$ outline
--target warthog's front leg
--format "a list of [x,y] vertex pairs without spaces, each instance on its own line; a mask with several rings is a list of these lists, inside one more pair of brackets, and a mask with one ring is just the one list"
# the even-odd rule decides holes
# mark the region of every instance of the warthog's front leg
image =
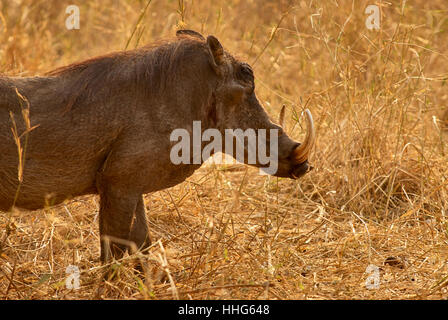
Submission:
[[150,236],[149,234],[148,225],[144,203],[143,197],[140,195],[135,214],[135,218],[133,222],[131,231],[129,239],[134,242],[139,250],[143,250],[148,248],[151,244]]
[[148,247],[151,242],[149,237],[148,228],[142,195],[130,195],[127,193],[121,193],[120,190],[109,186],[99,186],[100,202],[100,211],[99,216],[101,243],[101,262],[109,262],[112,258],[119,259],[123,256],[124,252],[129,249],[144,249]]

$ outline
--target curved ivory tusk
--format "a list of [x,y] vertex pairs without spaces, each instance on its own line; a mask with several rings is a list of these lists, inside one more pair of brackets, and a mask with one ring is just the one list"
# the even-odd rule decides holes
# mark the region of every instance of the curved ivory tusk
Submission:
[[284,129],[285,129],[284,125],[285,111],[285,105],[283,105],[280,112],[279,117],[279,125]]
[[307,125],[307,133],[305,139],[301,145],[297,147],[294,151],[294,157],[297,163],[302,163],[306,161],[313,146],[315,141],[315,130],[312,116],[309,110],[307,109],[303,112],[305,112]]

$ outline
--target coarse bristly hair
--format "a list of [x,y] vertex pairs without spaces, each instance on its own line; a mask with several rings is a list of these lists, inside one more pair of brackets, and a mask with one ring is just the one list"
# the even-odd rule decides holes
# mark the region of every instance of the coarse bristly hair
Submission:
[[[60,78],[70,88],[66,110],[70,110],[80,104],[93,102],[97,93],[112,90],[118,86],[129,88],[135,96],[141,95],[152,96],[164,95],[174,85],[178,82],[179,75],[183,69],[182,65],[193,59],[200,53],[208,55],[206,43],[195,37],[184,35],[179,38],[166,39],[158,41],[137,49],[126,51],[115,52],[85,60],[55,69],[47,73],[46,76]],[[201,70],[197,70],[198,75],[190,74],[191,77],[200,77]]]

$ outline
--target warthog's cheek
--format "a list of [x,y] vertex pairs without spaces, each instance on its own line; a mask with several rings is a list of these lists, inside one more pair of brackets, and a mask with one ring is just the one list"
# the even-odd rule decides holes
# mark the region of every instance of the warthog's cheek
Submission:
[[313,167],[309,165],[308,161],[305,161],[305,162],[299,165],[294,166],[291,171],[291,177],[297,179],[301,177],[313,169]]

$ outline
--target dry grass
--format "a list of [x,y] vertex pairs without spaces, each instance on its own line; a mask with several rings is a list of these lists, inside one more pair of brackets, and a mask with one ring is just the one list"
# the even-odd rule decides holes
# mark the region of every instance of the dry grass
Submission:
[[[258,97],[273,117],[284,103],[287,107],[287,131],[299,140],[304,136],[295,116],[306,105],[313,113],[317,127],[317,142],[312,161],[316,169],[299,181],[260,176],[257,170],[243,165],[204,166],[183,184],[145,197],[154,245],[150,250],[148,275],[142,279],[134,275],[129,257],[113,266],[117,276],[114,280],[102,281],[106,268],[99,264],[98,199],[92,196],[71,200],[62,205],[35,212],[0,213],[0,297],[6,299],[170,299],[178,297],[188,299],[427,299],[447,298],[448,288],[447,152],[448,126],[448,13],[445,0],[381,2],[382,22],[380,31],[366,30],[364,9],[371,1],[223,1],[153,1],[143,15],[147,1],[113,1],[81,2],[81,30],[65,30],[65,8],[74,1],[14,0],[0,3],[0,70],[6,74],[35,75],[65,64],[109,51],[135,47],[161,37],[172,36],[177,27],[186,27],[217,36],[226,48],[254,65]],[[79,266],[81,273],[81,289],[72,291],[65,288],[66,268],[72,264]],[[380,285],[378,289],[366,289],[367,266],[371,264],[380,267]]]

